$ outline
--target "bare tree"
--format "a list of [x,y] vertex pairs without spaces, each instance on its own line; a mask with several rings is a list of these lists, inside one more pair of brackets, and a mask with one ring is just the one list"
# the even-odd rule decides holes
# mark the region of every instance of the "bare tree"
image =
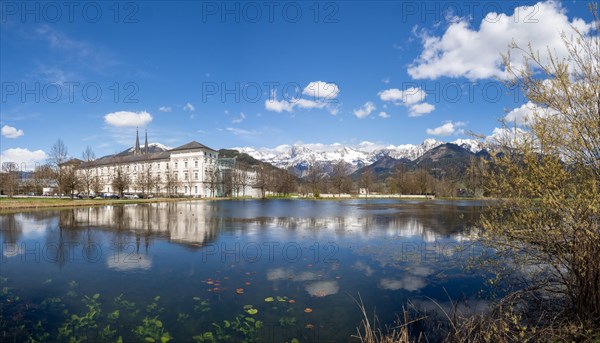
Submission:
[[[85,166],[82,170],[82,182],[85,188],[87,195],[89,195],[91,191],[94,180],[95,169]],[[87,163],[91,162],[95,160],[95,154],[91,147],[87,146],[82,155],[82,160]]]
[[211,194],[211,197],[214,197],[219,184],[219,179],[218,170],[216,166],[217,165],[209,165],[205,170],[205,174],[206,180],[205,182],[209,189]]
[[91,189],[93,193],[97,196],[102,192],[102,186],[100,178],[97,174],[93,176],[90,189]]
[[62,171],[60,166],[67,161],[68,156],[68,152],[66,147],[63,141],[59,138],[53,145],[51,148],[48,160],[48,163],[52,168],[54,172],[54,179],[58,185],[58,193],[62,195],[63,191],[62,186]]
[[40,166],[37,166],[33,173],[33,182],[37,193],[41,194],[43,192],[43,188],[52,186],[52,181],[54,173],[52,168],[49,164],[45,164]]
[[118,162],[114,168],[114,172],[112,180],[112,186],[114,190],[118,193],[120,197],[123,197],[123,192],[129,188],[131,182],[130,177],[125,170],[122,163]]
[[20,172],[17,164],[13,162],[3,162],[2,165],[2,171],[0,174],[0,188],[2,188],[3,192],[10,197],[13,197],[16,192],[17,192],[19,183],[20,176]]
[[372,170],[368,169],[364,171],[360,177],[360,186],[365,189],[366,193],[366,196],[368,196],[370,192],[370,190],[373,184],[373,175]]
[[[238,177],[237,181],[242,191],[242,196],[246,196],[246,189],[249,184],[250,180],[249,173],[249,168],[247,164],[243,163],[238,163],[237,173]],[[239,193],[238,191],[238,195],[239,197]]]
[[310,185],[310,189],[314,197],[319,197],[322,187],[325,176],[325,171],[323,165],[319,161],[312,160],[309,165],[308,177],[308,181]]
[[340,159],[333,167],[333,170],[331,176],[331,181],[333,185],[334,190],[336,190],[339,197],[343,191],[347,189],[348,184],[348,180],[347,180],[349,172],[348,167],[346,162]]
[[177,175],[172,171],[168,171],[166,172],[165,181],[165,186],[167,193],[168,196],[170,196],[177,193],[177,189],[179,185],[179,181]]
[[263,163],[260,163],[256,168],[256,181],[254,187],[259,188],[261,191],[261,197],[264,198],[266,197],[266,192],[268,188],[270,182],[269,171],[269,167]]
[[68,166],[62,170],[59,184],[62,189],[63,189],[65,193],[72,197],[74,196],[75,191],[79,190],[82,184],[81,180],[77,174],[76,168],[72,166]]

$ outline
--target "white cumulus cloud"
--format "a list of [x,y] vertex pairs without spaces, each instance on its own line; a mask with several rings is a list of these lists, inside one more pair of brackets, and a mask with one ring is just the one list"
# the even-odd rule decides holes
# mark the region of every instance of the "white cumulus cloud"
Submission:
[[390,116],[387,112],[383,111],[382,111],[377,115],[381,118],[385,119],[390,118]]
[[112,126],[121,127],[131,127],[144,126],[153,120],[152,116],[146,111],[137,112],[123,111],[108,113],[104,117],[106,123]]
[[393,102],[397,104],[402,103],[402,104],[411,105],[423,101],[427,95],[425,91],[418,87],[410,87],[403,91],[396,88],[387,89],[377,93],[382,101],[389,101]]
[[[567,51],[561,39],[561,32],[565,32],[569,37],[573,32],[571,25],[585,34],[590,32],[592,25],[577,17],[570,21],[559,1],[548,1],[529,6],[516,7],[513,13],[509,15],[495,13],[491,12],[481,21],[478,29],[472,26],[468,18],[461,18],[450,24],[441,36],[432,36],[426,33],[420,34],[423,50],[420,55],[408,68],[408,74],[415,79],[436,79],[440,77],[464,77],[471,80],[506,77],[501,54],[506,53],[509,45],[513,40],[520,46],[526,48],[531,41],[533,51],[545,52],[548,46],[561,58],[567,56]],[[518,66],[523,63],[523,54],[514,50],[510,61]]]
[[505,116],[505,120],[508,122],[514,123],[519,126],[530,124],[532,120],[536,117],[540,117],[541,118],[557,114],[558,112],[552,109],[547,108],[543,108],[531,102],[527,102],[521,106],[512,110]]
[[39,150],[31,151],[25,148],[11,148],[4,150],[0,156],[0,163],[9,162],[13,162],[17,164],[19,168],[23,167],[27,170],[31,170],[35,169],[36,162],[37,163],[42,165],[48,156],[43,150]]
[[7,138],[11,138],[12,139],[20,137],[24,135],[24,131],[21,129],[17,129],[17,128],[6,125],[4,125],[1,130],[1,135]]
[[373,102],[369,101],[364,104],[364,105],[357,109],[354,109],[353,114],[357,117],[361,119],[366,117],[370,115],[376,108]]
[[280,113],[284,111],[288,112],[292,112],[294,106],[289,102],[285,100],[280,101],[274,98],[271,98],[265,101],[265,109],[271,111],[277,112]]
[[444,136],[448,136],[458,132],[459,128],[465,125],[465,123],[461,122],[453,122],[449,121],[440,126],[433,129],[427,129],[426,132],[429,135]]
[[435,106],[431,104],[424,102],[423,103],[419,103],[411,106],[409,110],[409,116],[412,117],[418,117],[431,112],[435,110]]
[[308,84],[303,90],[303,94],[312,97],[316,99],[332,99],[336,98],[339,94],[339,87],[334,83],[329,83],[321,81],[313,81]]
[[194,111],[195,109],[195,108],[192,104],[188,102],[183,108],[184,111]]
[[161,106],[159,109],[160,112],[172,112],[172,107],[168,106]]

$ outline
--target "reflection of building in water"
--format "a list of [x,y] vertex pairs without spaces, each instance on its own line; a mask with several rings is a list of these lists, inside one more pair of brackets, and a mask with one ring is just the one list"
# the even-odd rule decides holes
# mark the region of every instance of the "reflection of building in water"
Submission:
[[163,203],[111,206],[88,208],[77,208],[70,211],[68,215],[61,213],[60,225],[64,227],[74,227],[79,228],[83,227],[106,228],[114,230],[131,232],[145,236],[153,235],[167,238],[176,242],[197,245],[202,245],[213,240],[216,236],[220,219],[214,216],[212,204],[202,201],[195,201],[191,202]]
[[219,158],[219,152],[195,141],[190,142],[181,146],[171,149],[159,143],[148,144],[147,133],[144,146],[140,146],[139,138],[136,132],[136,141],[135,146],[117,154],[105,156],[92,161],[84,161],[77,159],[72,159],[62,164],[61,169],[75,168],[77,177],[85,182],[75,191],[84,192],[84,184],[95,184],[89,189],[97,188],[100,193],[117,193],[114,184],[115,180],[128,180],[127,185],[124,191],[128,193],[173,194],[197,197],[215,197],[232,195],[258,197],[259,190],[252,187],[256,182],[256,172],[247,166],[243,166],[236,162],[235,158]]

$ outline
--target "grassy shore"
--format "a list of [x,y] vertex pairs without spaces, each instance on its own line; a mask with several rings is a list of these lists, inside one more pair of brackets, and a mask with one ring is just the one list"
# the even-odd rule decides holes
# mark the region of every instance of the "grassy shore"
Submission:
[[187,201],[205,200],[209,198],[163,198],[141,199],[81,199],[59,198],[4,198],[0,198],[0,211],[24,209],[52,208],[59,207],[95,206],[126,204],[147,203]]

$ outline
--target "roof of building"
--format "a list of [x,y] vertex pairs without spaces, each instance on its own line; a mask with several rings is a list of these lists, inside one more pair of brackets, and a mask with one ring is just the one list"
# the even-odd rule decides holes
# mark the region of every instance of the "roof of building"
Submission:
[[188,143],[172,149],[170,151],[190,150],[197,149],[205,149],[210,150],[215,152],[217,151],[200,143],[196,141],[192,141]]
[[86,162],[76,159],[65,162],[66,163],[71,163],[70,161],[77,160],[79,165],[83,168],[117,164],[154,161],[159,160],[169,160],[171,152],[177,151],[202,149],[216,152],[217,151],[195,141],[193,141],[183,145],[169,150],[165,150],[157,145],[152,145],[144,150],[148,149],[147,153],[136,151],[136,147],[129,148],[119,153],[102,157],[93,161]]

